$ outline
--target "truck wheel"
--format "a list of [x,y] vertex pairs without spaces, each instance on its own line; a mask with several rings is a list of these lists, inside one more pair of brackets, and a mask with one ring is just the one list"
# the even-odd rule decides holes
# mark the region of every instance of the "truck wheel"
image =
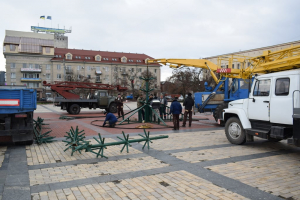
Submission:
[[225,125],[225,133],[228,140],[233,144],[238,144],[236,145],[244,144],[246,141],[246,137],[245,130],[244,130],[240,121],[237,117],[232,117],[228,119]]
[[69,109],[70,112],[68,113],[73,114],[75,115],[80,113],[80,106],[77,104],[72,104]]
[[222,118],[223,109],[229,108],[228,107],[228,103],[221,103],[223,104],[219,104],[216,108],[213,114],[213,118],[214,117],[216,122],[219,121],[217,120]]
[[111,103],[109,107],[109,112],[114,113],[118,112],[117,111],[117,104],[115,103]]

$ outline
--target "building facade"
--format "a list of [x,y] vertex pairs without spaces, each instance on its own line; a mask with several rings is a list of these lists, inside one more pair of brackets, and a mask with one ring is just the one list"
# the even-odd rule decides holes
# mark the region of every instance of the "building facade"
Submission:
[[6,85],[25,85],[29,88],[37,88],[38,98],[45,97],[46,93],[51,92],[49,88],[43,86],[43,81],[49,82],[60,81],[88,81],[96,83],[102,83],[106,84],[127,86],[130,90],[132,85],[136,90],[143,86],[143,82],[139,78],[148,67],[152,75],[156,77],[156,83],[153,88],[159,91],[160,75],[160,65],[154,64],[147,65],[147,59],[153,58],[145,54],[85,50],[71,49],[67,49],[68,38],[63,35],[44,34],[38,33],[14,31],[6,31],[3,47],[3,53],[6,59]]

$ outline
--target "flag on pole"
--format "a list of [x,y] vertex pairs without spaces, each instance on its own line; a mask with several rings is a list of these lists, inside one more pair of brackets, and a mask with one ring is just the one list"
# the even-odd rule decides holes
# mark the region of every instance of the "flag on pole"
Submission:
[[45,16],[40,16],[40,19],[45,19]]
[[51,16],[47,16],[47,19],[52,20]]

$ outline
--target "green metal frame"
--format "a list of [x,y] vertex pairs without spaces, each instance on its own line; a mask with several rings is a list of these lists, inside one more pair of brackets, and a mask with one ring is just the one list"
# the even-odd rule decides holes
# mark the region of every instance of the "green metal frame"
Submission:
[[72,151],[71,156],[73,156],[73,153],[77,151],[81,154],[81,151],[85,150],[85,152],[90,152],[96,154],[97,158],[100,156],[102,158],[109,158],[104,155],[104,151],[108,146],[123,145],[123,146],[120,152],[122,153],[126,146],[127,153],[129,153],[129,147],[131,143],[135,143],[140,142],[146,141],[145,142],[142,149],[147,145],[148,149],[150,149],[150,144],[151,140],[154,140],[168,138],[166,135],[162,136],[150,137],[150,132],[147,133],[145,129],[144,130],[144,136],[140,134],[139,135],[143,138],[133,139],[129,140],[129,135],[128,133],[126,137],[124,132],[122,130],[123,138],[117,136],[117,137],[120,141],[117,142],[105,143],[105,138],[102,138],[100,133],[98,133],[99,140],[95,137],[93,137],[97,142],[99,144],[92,144],[91,145],[89,141],[84,141],[85,136],[84,135],[84,130],[80,131],[78,129],[78,125],[75,130],[74,130],[72,126],[70,132],[65,132],[69,135],[64,137],[67,139],[62,141],[66,143],[68,143],[64,146],[69,146],[63,151],[67,151],[69,149],[73,150]]
[[33,119],[34,126],[33,128],[35,139],[37,144],[48,143],[50,143],[56,140],[52,140],[56,137],[50,136],[48,135],[53,131],[51,130],[46,132],[42,134],[42,129],[43,125],[49,125],[42,122],[45,120],[39,117],[35,120]]

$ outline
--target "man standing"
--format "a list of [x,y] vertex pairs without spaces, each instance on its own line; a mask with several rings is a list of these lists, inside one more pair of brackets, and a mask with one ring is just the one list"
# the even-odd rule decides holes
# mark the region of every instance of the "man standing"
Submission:
[[117,104],[118,117],[119,119],[121,115],[123,117],[124,116],[123,105],[123,96],[122,98],[120,94],[118,94],[117,99],[116,97],[115,101]]
[[114,128],[117,121],[118,121],[116,117],[116,116],[111,113],[104,112],[104,115],[106,115],[105,122],[104,120],[103,127],[104,127],[107,122],[109,125],[109,127]]
[[194,105],[194,101],[192,97],[192,94],[190,93],[188,93],[188,97],[185,100],[183,104],[183,106],[185,106],[184,118],[182,127],[185,127],[187,118],[187,115],[189,115],[189,127],[191,127],[192,121],[192,109]]
[[[138,108],[144,105],[144,103],[142,103],[146,100],[143,98],[143,94],[139,94],[141,95],[137,98],[137,108]],[[144,109],[143,107],[140,111],[140,112],[142,116],[142,120],[144,121],[144,116],[145,114]]]
[[170,110],[170,114],[173,114],[173,119],[174,129],[172,130],[179,130],[179,113],[180,115],[182,111],[182,107],[181,104],[177,101],[178,97],[175,97],[172,103],[171,104]]
[[168,103],[166,98],[165,95],[161,94],[160,101],[160,117],[166,119],[166,107]]

